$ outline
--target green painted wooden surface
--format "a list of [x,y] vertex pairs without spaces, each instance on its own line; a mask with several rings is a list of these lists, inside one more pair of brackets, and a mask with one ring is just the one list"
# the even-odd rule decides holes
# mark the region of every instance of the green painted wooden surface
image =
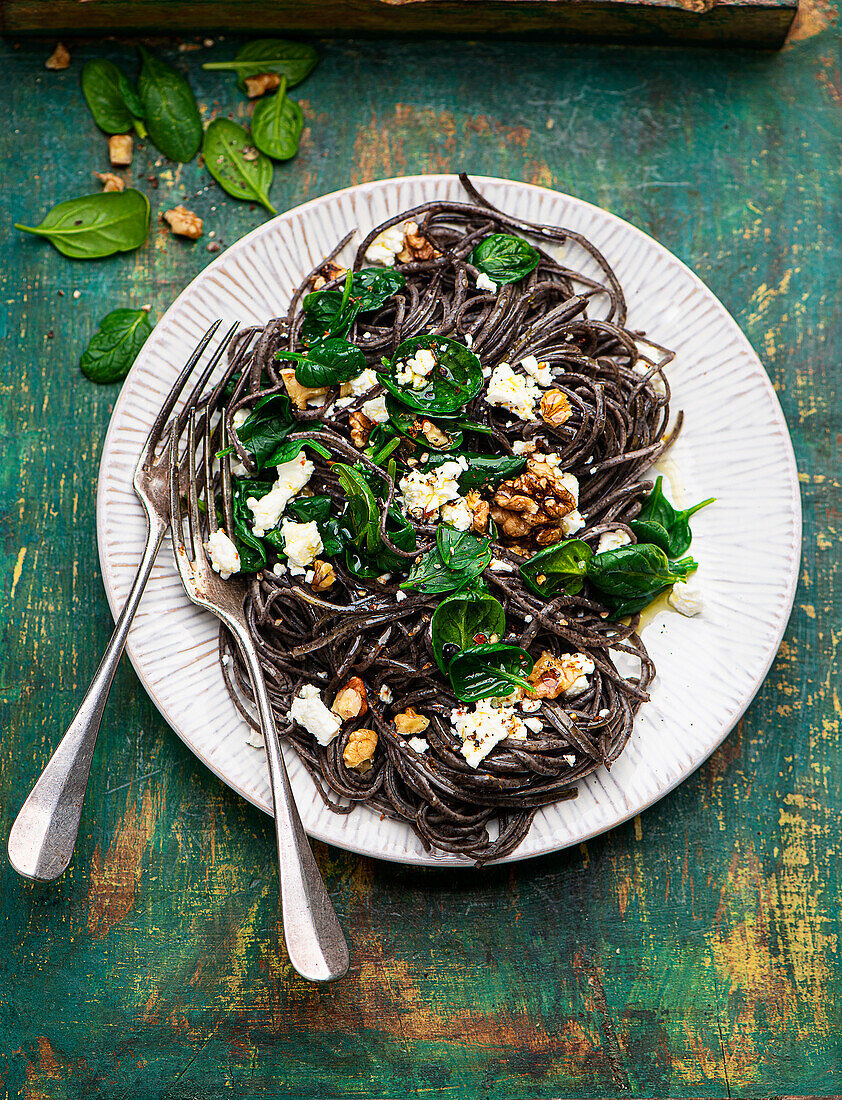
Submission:
[[[635,822],[572,851],[509,869],[432,873],[395,867],[319,847],[318,856],[350,939],[354,963],[348,979],[328,989],[309,987],[292,975],[279,942],[270,822],[211,777],[165,726],[127,666],[117,678],[94,763],[76,858],[61,882],[39,889],[0,867],[0,1071],[6,1095],[34,1098],[399,1097],[732,1097],[842,1093],[838,959],[840,748],[835,658],[840,637],[839,594],[840,164],[842,81],[834,11],[811,7],[802,14],[799,41],[781,55],[494,44],[325,41],[323,64],[300,90],[308,124],[299,158],[278,170],[272,197],[280,209],[350,182],[407,172],[464,168],[557,186],[601,205],[651,232],[699,272],[740,321],[769,369],[790,423],[801,468],[806,552],[794,616],[771,674],[738,729],[695,777]],[[87,384],[77,372],[78,353],[106,309],[149,303],[159,313],[210,257],[205,245],[174,241],[158,223],[141,252],[92,265],[64,260],[46,244],[5,231],[12,221],[36,219],[53,201],[90,190],[92,169],[105,167],[104,141],[89,120],[77,86],[82,60],[101,52],[126,60],[131,48],[114,42],[76,46],[72,69],[56,75],[42,69],[48,45],[3,45],[2,214],[2,443],[0,447],[0,589],[2,596],[0,811],[3,834],[92,674],[111,627],[94,548],[94,503],[98,456],[116,390]],[[176,168],[143,151],[133,178],[157,177],[156,211],[183,200],[226,245],[259,222],[262,213],[224,197],[196,165]],[[206,115],[245,108],[229,77],[199,72],[200,53],[184,53]]]

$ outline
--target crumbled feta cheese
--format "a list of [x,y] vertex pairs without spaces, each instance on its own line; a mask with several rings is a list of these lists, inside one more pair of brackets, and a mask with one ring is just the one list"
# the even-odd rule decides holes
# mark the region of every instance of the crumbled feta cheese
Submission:
[[370,368],[366,368],[360,375],[342,384],[340,391],[342,397],[352,396],[355,397],[360,396],[367,392],[378,384],[376,373]]
[[467,333],[464,338],[466,346],[470,349],[472,346],[474,341],[474,337],[471,333]]
[[504,560],[496,558],[491,558],[488,568],[491,572],[513,572],[515,568],[513,564]]
[[578,480],[574,474],[567,472],[558,475],[558,479],[566,490],[572,495],[577,506],[579,501],[579,493],[580,489]]
[[540,733],[544,728],[544,724],[539,718],[527,718],[522,720],[524,725],[531,733]]
[[579,511],[576,510],[561,518],[561,524],[562,532],[566,537],[576,533],[586,526],[586,521]]
[[576,758],[574,754],[563,754],[563,758],[566,763],[570,766],[574,766],[576,762]]
[[288,571],[286,564],[278,560],[274,565],[272,570],[274,575],[279,576],[285,575]]
[[353,405],[356,399],[350,395],[346,397],[340,397],[335,400],[334,407],[338,409],[343,409]]
[[233,574],[239,572],[241,563],[239,554],[235,545],[223,530],[219,529],[210,535],[208,540],[204,545],[209,554],[212,567],[220,576],[223,580],[228,578]]
[[598,713],[598,717],[602,718],[608,716],[610,713],[610,708],[602,708]]
[[327,746],[336,736],[342,726],[342,719],[327,708],[322,700],[319,689],[312,684],[304,684],[293,701],[289,711],[289,718],[312,734],[320,745]]
[[484,398],[488,404],[508,409],[523,420],[536,420],[535,404],[540,398],[540,392],[533,379],[515,374],[510,365],[506,363],[499,363],[492,372]]
[[532,453],[536,447],[531,441],[523,440],[517,440],[512,443],[512,450],[514,454],[520,456],[526,453]]
[[428,376],[436,365],[437,361],[435,354],[431,349],[420,348],[413,356],[402,363],[398,363],[397,382],[403,385],[408,385],[414,390],[420,390],[426,387]]
[[553,379],[552,372],[548,363],[538,361],[535,356],[528,356],[521,361],[520,365],[540,386],[545,387],[551,386]]
[[527,714],[536,712],[540,710],[542,705],[541,699],[537,698],[523,698],[520,705],[522,710]]
[[594,672],[595,668],[594,661],[585,653],[574,653],[565,656],[562,660],[567,671],[574,671],[578,673],[577,678],[562,694],[568,697],[575,697],[588,689],[589,685],[588,676]]
[[685,616],[692,617],[700,613],[704,608],[704,601],[701,589],[695,579],[685,581],[679,581],[674,584],[668,595],[668,601],[675,610]]
[[380,687],[379,698],[383,703],[391,703],[393,699],[393,692],[386,684]]
[[407,599],[407,593],[402,590],[398,590],[395,595],[396,601],[401,602]]
[[620,548],[631,543],[631,539],[627,533],[621,530],[612,530],[614,531],[603,532],[600,536],[597,552],[600,553]]
[[368,419],[378,424],[386,423],[389,419],[389,415],[386,405],[386,397],[384,393],[379,396],[363,403],[361,410]]
[[305,567],[311,564],[318,554],[322,552],[324,548],[316,521],[310,521],[301,523],[288,519],[284,519],[281,525],[281,533],[284,540],[284,553],[291,564],[301,567]]
[[232,425],[235,430],[239,430],[249,418],[251,412],[246,408],[239,408],[234,413],[232,419]]
[[498,286],[486,273],[482,272],[476,277],[476,286],[478,290],[486,290],[492,293],[497,293]]
[[473,521],[473,514],[464,498],[459,497],[456,501],[442,505],[440,515],[441,521],[461,531],[469,530]]
[[465,706],[451,710],[451,723],[456,734],[463,742],[460,751],[469,766],[476,768],[494,747],[505,739],[511,737],[522,740],[526,738],[526,727],[511,706],[496,707],[491,699],[478,701],[472,714]]
[[222,657],[221,662],[224,668],[230,666],[232,659],[230,655],[226,653]]
[[372,263],[380,263],[389,267],[394,266],[396,256],[404,247],[405,230],[404,224],[400,223],[389,227],[376,236],[365,253],[366,260]]
[[418,753],[423,754],[429,749],[429,745],[426,739],[414,736],[409,738],[406,743]]
[[413,517],[417,519],[429,520],[438,516],[438,512],[442,505],[447,504],[460,498],[458,480],[464,469],[458,461],[448,461],[435,468],[426,472],[412,470],[400,480],[399,485],[403,504]]
[[315,469],[313,463],[307,458],[302,450],[297,457],[276,467],[277,479],[269,492],[262,498],[249,497],[246,502],[254,517],[253,535],[261,538],[266,532],[276,526],[288,502],[307,484]]

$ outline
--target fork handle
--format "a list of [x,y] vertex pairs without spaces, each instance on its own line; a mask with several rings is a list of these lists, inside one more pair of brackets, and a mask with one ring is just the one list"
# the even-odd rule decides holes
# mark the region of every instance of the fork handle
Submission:
[[55,880],[64,872],[71,858],[77,837],[84,797],[96,741],[113,678],[126,644],[126,639],[167,527],[158,521],[149,526],[145,550],[134,582],[98,669],[84,698],[68,729],[19,812],[9,835],[8,852],[10,863],[21,876],[46,883]]
[[273,798],[280,877],[280,889],[284,936],[291,964],[305,979],[318,982],[329,982],[342,977],[349,967],[349,953],[346,941],[299,816],[280,747],[273,713],[257,652],[247,630],[237,624],[236,634],[248,667],[264,738]]

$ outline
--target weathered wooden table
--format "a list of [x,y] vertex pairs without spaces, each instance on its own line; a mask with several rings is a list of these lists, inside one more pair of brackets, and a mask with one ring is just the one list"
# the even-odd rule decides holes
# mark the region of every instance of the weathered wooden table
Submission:
[[[711,1097],[842,1093],[838,958],[840,743],[835,659],[838,645],[840,293],[842,82],[833,12],[818,0],[803,12],[796,42],[782,54],[453,42],[325,41],[321,66],[299,90],[308,123],[299,158],[277,171],[273,196],[280,210],[345,184],[400,173],[464,169],[539,182],[587,198],[648,230],[697,270],[740,321],[766,364],[786,410],[800,464],[806,525],[803,572],[792,622],[768,680],[737,730],[694,778],[636,821],[577,849],[512,868],[425,874],[320,847],[317,853],[352,944],[353,964],[347,980],[328,988],[309,987],[291,973],[278,937],[271,823],[206,772],[164,724],[127,665],[118,675],[95,759],[76,858],[60,883],[37,888],[0,869],[0,1079],[9,1098],[380,1097]],[[209,234],[195,246],[173,239],[158,223],[140,252],[97,263],[68,262],[44,243],[5,231],[2,264],[2,449],[0,453],[0,584],[2,592],[0,803],[3,843],[13,815],[77,704],[111,629],[97,562],[93,511],[98,458],[116,388],[96,388],[78,374],[78,356],[101,315],[114,306],[151,304],[155,316],[208,260]],[[133,64],[130,43],[78,44],[66,73],[43,69],[53,43],[3,44],[2,226],[39,217],[54,201],[93,189],[91,171],[105,167],[104,142],[87,115],[78,84],[82,61],[101,52]],[[259,222],[262,212],[224,197],[196,164],[176,168],[146,151],[136,159],[135,176],[159,211],[184,200],[226,246]],[[228,75],[200,72],[201,52],[176,52],[195,84],[206,116],[246,106]]]

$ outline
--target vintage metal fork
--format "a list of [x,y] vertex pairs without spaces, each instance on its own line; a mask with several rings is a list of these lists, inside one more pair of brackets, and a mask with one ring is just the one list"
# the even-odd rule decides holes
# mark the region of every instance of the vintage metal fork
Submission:
[[[146,512],[148,526],[146,544],[134,582],[96,674],[70,726],[18,814],[10,833],[8,844],[9,860],[17,872],[27,878],[45,882],[57,879],[67,867],[75,845],[94,748],[112,681],[121,657],[130,628],[169,522],[169,463],[170,435],[164,431],[181,395],[222,322],[217,320],[205,333],[179,375],[155,420],[134,472],[133,486]],[[222,358],[239,326],[234,324],[215,347],[176,420],[183,423],[189,410],[203,393],[208,379]],[[225,374],[232,374],[246,351],[245,340]]]
[[[301,822],[293,796],[278,739],[275,722],[256,647],[249,632],[244,607],[248,584],[236,576],[223,580],[213,569],[204,550],[203,517],[208,536],[219,530],[214,489],[212,440],[226,450],[228,438],[224,419],[212,429],[213,395],[204,411],[199,428],[201,459],[197,476],[196,449],[196,410],[188,414],[186,450],[182,459],[175,425],[170,455],[170,509],[174,557],[185,591],[193,603],[215,614],[233,634],[246,661],[263,734],[273,800],[280,879],[280,893],[284,935],[291,964],[305,979],[322,982],[338,979],[346,973],[349,963],[348,948]],[[229,538],[234,538],[229,455],[223,455],[220,467],[223,521]],[[183,479],[186,483],[187,541],[184,533]],[[186,462],[186,478],[178,476]]]

